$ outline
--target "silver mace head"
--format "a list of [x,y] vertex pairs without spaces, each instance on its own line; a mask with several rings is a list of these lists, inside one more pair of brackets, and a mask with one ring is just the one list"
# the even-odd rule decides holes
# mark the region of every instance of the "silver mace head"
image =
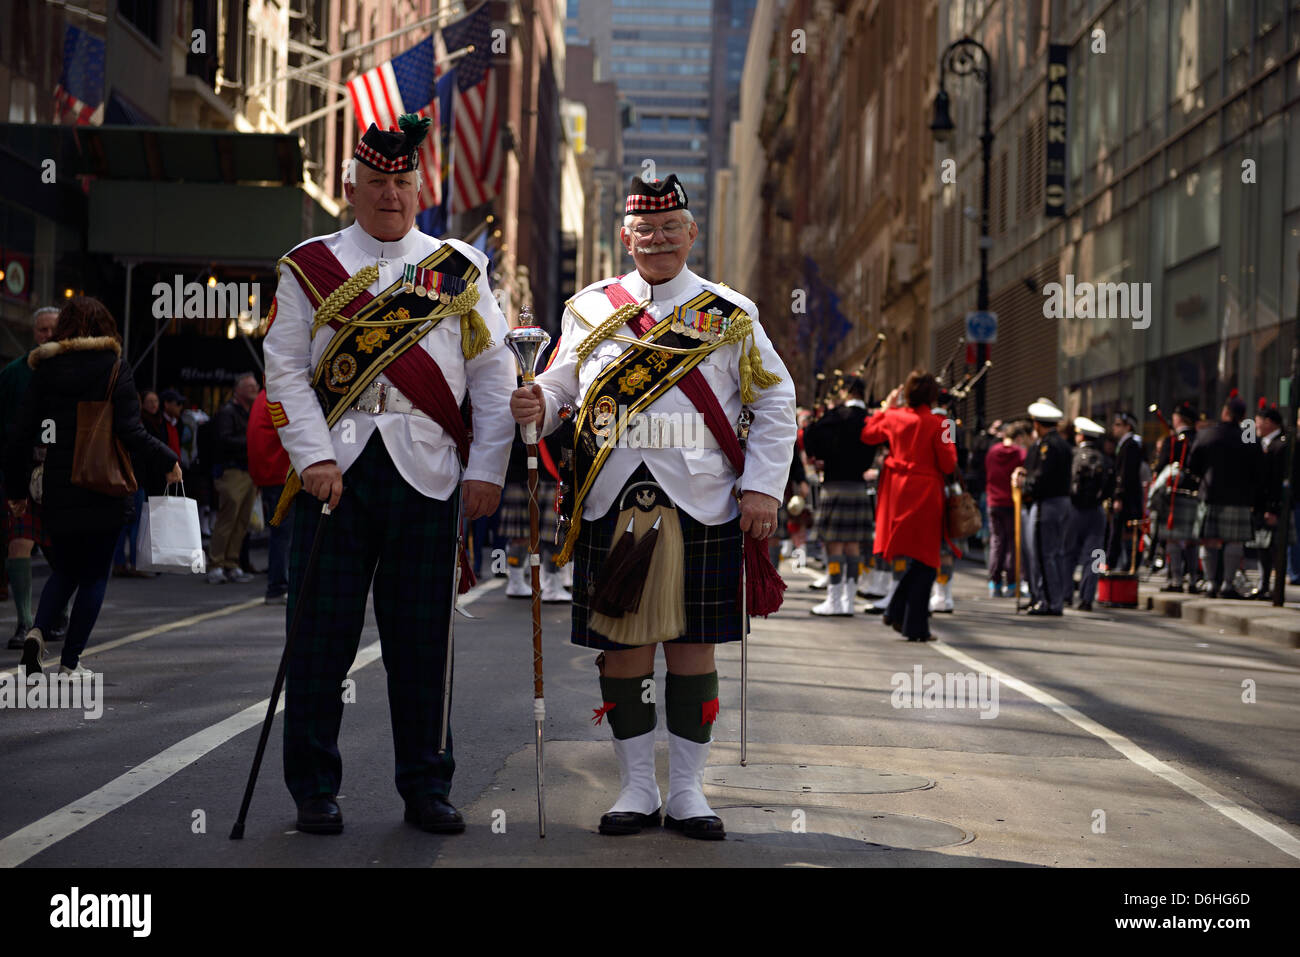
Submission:
[[534,320],[530,308],[521,310],[519,319],[520,325],[506,333],[506,344],[517,359],[523,378],[527,381],[531,381],[535,375],[538,358],[550,341],[551,337],[544,329],[533,324]]

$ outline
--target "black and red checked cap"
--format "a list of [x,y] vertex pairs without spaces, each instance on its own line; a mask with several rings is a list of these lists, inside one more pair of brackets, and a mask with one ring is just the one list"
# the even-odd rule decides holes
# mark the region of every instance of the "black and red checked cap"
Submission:
[[669,174],[666,179],[646,181],[639,176],[634,176],[630,183],[625,206],[625,213],[662,212],[689,208],[687,195],[676,174]]

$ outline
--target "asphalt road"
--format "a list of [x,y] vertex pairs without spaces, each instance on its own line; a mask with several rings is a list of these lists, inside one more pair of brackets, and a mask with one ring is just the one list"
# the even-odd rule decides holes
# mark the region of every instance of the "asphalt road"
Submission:
[[[618,790],[608,731],[588,720],[599,701],[592,653],[567,643],[568,606],[544,606],[547,724],[547,837],[538,840],[528,602],[506,600],[498,578],[472,592],[473,621],[458,619],[454,719],[458,764],[451,800],[467,814],[467,834],[440,838],[406,826],[395,790],[384,673],[372,617],[364,633],[342,732],[344,834],[334,837],[299,835],[281,773],[280,725],[277,719],[243,842],[228,841],[283,642],[285,609],[259,603],[264,584],[210,586],[196,578],[114,579],[84,663],[104,675],[103,716],[89,719],[80,710],[0,710],[0,865],[9,866],[723,866],[1295,866],[1300,859],[1300,653],[1138,612],[1101,610],[1052,620],[1015,616],[1011,601],[982,598],[981,568],[960,568],[957,610],[932,622],[938,643],[906,644],[872,617],[814,619],[807,574],[786,568],[790,589],[781,613],[755,622],[750,647],[748,768],[739,768],[739,647],[719,648],[722,706],[707,780],[710,801],[728,823],[728,842],[695,842],[663,831],[605,839],[594,828]],[[997,677],[996,709],[990,694],[974,707],[897,707],[896,686],[919,667],[922,676],[962,673]],[[660,722],[659,777],[667,785],[666,732]],[[0,634],[13,632],[11,603],[0,618]]]

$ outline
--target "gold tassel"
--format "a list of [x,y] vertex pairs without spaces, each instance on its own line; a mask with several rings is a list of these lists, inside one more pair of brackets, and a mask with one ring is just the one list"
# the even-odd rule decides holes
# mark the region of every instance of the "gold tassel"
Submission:
[[484,320],[477,310],[471,308],[468,312],[462,313],[461,318],[461,327],[462,349],[463,355],[466,360],[474,359],[493,344],[489,331]]
[[658,537],[647,573],[638,611],[615,619],[593,611],[589,616],[589,625],[596,632],[619,644],[644,645],[678,638],[685,630],[684,592],[682,586],[684,578],[684,546],[679,518],[675,508],[661,506],[646,512],[634,507],[621,512],[615,527],[620,535],[632,519],[634,539],[638,542],[651,528],[657,519],[661,519]]
[[752,373],[749,355],[742,350],[739,360],[739,369],[740,387],[742,403],[753,403],[755,399],[752,384]]
[[296,471],[291,469],[287,477],[282,494],[278,502],[273,516],[270,520],[269,524],[275,527],[279,527],[298,492],[302,490],[301,480]]
[[751,346],[748,355],[753,384],[762,390],[780,383],[783,379],[778,375],[768,371],[763,367],[761,356],[755,342],[754,344],[751,339]]

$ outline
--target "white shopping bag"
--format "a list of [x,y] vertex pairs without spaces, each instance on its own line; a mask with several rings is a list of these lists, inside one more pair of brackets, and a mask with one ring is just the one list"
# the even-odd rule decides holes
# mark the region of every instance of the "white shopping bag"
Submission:
[[206,560],[202,542],[196,500],[185,497],[182,484],[180,495],[165,494],[174,486],[168,486],[163,496],[150,496],[141,515],[137,540],[137,568],[148,571],[200,574],[206,572]]

